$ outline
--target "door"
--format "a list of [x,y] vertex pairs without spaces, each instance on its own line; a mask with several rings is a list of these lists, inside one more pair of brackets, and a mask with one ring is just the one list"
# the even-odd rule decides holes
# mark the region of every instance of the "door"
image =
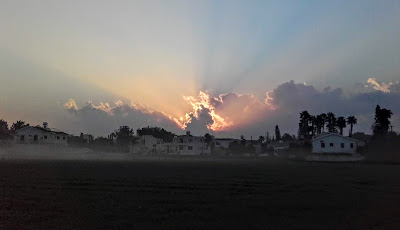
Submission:
[[36,142],[38,141],[38,135],[34,135],[33,141]]

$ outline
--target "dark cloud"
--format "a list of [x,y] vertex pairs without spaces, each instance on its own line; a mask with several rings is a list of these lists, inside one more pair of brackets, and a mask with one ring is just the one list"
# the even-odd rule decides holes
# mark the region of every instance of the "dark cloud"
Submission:
[[75,102],[72,99],[64,105],[75,119],[74,126],[79,127],[79,128],[74,129],[89,133],[99,136],[103,136],[109,134],[118,128],[119,126],[126,125],[134,129],[136,129],[148,126],[158,126],[174,132],[178,132],[180,131],[176,124],[167,116],[159,112],[149,111],[144,110],[131,105],[123,104],[120,101],[112,105],[105,103],[96,104],[89,102],[81,108],[77,107]]
[[177,119],[156,111],[150,111],[143,107],[116,102],[112,105],[105,103],[94,104],[90,102],[79,109],[74,100],[68,101],[65,105],[71,115],[75,117],[76,123],[83,131],[93,133],[97,135],[104,135],[110,133],[121,125],[127,125],[135,129],[146,126],[159,126],[177,133],[183,133],[182,127],[196,135],[204,135],[204,133],[211,132],[218,136],[224,136],[237,137],[243,134],[247,137],[263,135],[268,131],[273,134],[275,125],[279,125],[282,133],[286,132],[296,135],[300,112],[306,110],[313,114],[332,112],[339,116],[346,116],[355,115],[358,119],[358,124],[354,127],[355,131],[371,132],[370,128],[373,121],[375,106],[379,105],[392,110],[395,115],[392,120],[397,125],[396,115],[400,113],[400,93],[398,93],[398,84],[381,84],[379,87],[375,84],[367,90],[350,94],[339,88],[334,89],[327,87],[320,91],[311,86],[291,81],[282,84],[267,94],[267,98],[261,100],[250,94],[243,95],[234,93],[230,93],[213,96],[208,93],[201,92],[198,97],[186,97],[187,102],[193,105],[193,111],[188,112],[185,120],[180,123]]

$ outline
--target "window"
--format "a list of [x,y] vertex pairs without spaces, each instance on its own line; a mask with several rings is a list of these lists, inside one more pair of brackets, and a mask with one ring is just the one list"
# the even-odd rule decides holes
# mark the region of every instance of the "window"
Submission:
[[353,148],[354,147],[352,142],[351,144],[350,142],[350,148]]
[[334,145],[334,143],[330,143],[330,147],[333,147]]
[[60,138],[60,136],[56,136],[56,139],[59,140]]
[[179,150],[183,150],[184,149],[183,146],[179,146]]
[[321,148],[325,148],[325,143],[323,141],[321,144]]
[[38,140],[38,135],[34,135],[33,141],[37,142]]
[[44,139],[47,139],[47,136],[44,136]]
[[188,150],[193,150],[193,147],[192,146],[188,146]]
[[63,137],[63,140],[66,140],[66,137]]
[[21,135],[20,137],[20,141],[24,141],[24,135]]
[[180,142],[181,143],[183,143],[183,139],[181,137]]
[[344,143],[341,143],[341,148],[344,148]]

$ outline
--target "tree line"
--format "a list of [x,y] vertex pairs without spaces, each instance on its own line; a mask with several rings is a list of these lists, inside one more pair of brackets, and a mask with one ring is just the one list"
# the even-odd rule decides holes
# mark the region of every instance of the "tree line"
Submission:
[[300,113],[299,132],[299,137],[305,140],[309,140],[315,136],[322,133],[326,131],[334,133],[339,133],[343,136],[343,129],[350,124],[349,135],[351,137],[353,133],[353,126],[357,124],[357,118],[354,116],[350,116],[346,118],[342,116],[338,117],[332,112],[326,113],[322,113],[318,115],[312,115],[307,111],[303,111]]

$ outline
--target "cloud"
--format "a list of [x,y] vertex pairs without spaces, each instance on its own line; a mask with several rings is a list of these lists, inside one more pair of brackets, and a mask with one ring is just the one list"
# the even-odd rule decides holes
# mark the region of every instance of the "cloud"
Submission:
[[72,99],[68,99],[70,100],[63,105],[69,110],[74,111],[78,110],[78,108],[74,99],[70,98]]
[[64,106],[68,111],[73,121],[75,134],[76,133],[84,132],[93,134],[97,136],[103,136],[109,134],[121,126],[126,125],[134,129],[150,126],[158,126],[178,133],[180,129],[172,119],[166,115],[160,112],[143,109],[138,105],[134,104],[125,104],[121,101],[117,101],[111,104],[106,102],[93,103],[89,101],[79,109],[74,99],[70,99]]
[[394,84],[391,82],[387,83],[375,81],[377,80],[374,78],[369,78],[367,81],[368,84],[367,87],[372,86],[373,88],[373,89],[387,93],[391,92],[390,91],[390,87]]
[[368,79],[369,89],[365,91],[358,91],[352,94],[346,94],[343,89],[327,87],[321,91],[312,86],[292,81],[283,83],[270,92],[266,93],[263,99],[250,94],[238,94],[233,92],[224,94],[216,95],[206,91],[201,91],[197,96],[185,96],[181,99],[191,106],[191,110],[181,117],[175,117],[169,114],[152,110],[145,106],[135,103],[125,104],[119,100],[113,103],[101,102],[97,103],[87,102],[83,107],[79,108],[74,100],[70,99],[64,106],[76,120],[82,129],[95,134],[102,135],[109,133],[121,125],[127,125],[135,129],[147,126],[159,126],[177,133],[181,133],[185,130],[190,131],[196,135],[203,135],[207,132],[211,132],[218,136],[228,136],[237,137],[243,134],[248,137],[252,135],[256,136],[263,135],[268,131],[273,132],[275,125],[279,125],[282,133],[287,132],[296,135],[300,111],[306,110],[313,114],[332,112],[339,116],[348,116],[353,115],[359,118],[359,124],[355,127],[355,131],[369,132],[373,121],[374,111],[376,105],[391,109],[395,114],[400,112],[400,94],[398,90],[398,83],[387,83],[379,82],[374,79]]

